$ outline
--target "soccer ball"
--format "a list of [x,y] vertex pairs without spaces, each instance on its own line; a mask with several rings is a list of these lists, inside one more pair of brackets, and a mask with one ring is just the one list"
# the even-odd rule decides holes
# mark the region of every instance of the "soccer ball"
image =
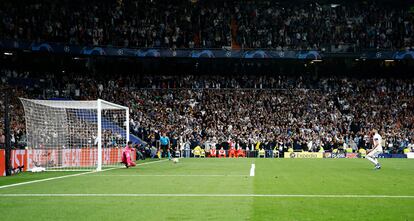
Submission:
[[178,163],[179,161],[179,159],[178,158],[174,158],[172,159],[173,163]]

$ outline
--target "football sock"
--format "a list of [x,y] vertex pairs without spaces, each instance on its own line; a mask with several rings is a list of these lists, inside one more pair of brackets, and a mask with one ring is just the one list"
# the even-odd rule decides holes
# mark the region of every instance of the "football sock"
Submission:
[[367,156],[366,155],[366,159],[367,159],[373,163],[375,166],[378,162],[379,161],[375,161],[377,160],[372,158],[373,157]]

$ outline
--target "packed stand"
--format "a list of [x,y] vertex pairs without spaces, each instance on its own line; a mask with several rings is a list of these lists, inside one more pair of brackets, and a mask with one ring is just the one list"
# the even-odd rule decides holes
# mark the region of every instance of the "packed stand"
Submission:
[[106,45],[135,48],[163,47],[168,48],[219,48],[226,47],[241,48],[304,49],[317,49],[344,48],[344,50],[372,49],[393,49],[412,48],[414,27],[413,15],[408,6],[377,5],[371,2],[347,2],[342,5],[320,5],[316,3],[307,3],[267,1],[198,1],[178,0],[167,3],[160,0],[74,1],[31,1],[21,5],[19,1],[6,0],[0,6],[0,38],[34,41],[59,42],[74,45]]
[[[12,86],[14,93],[19,96],[43,99],[61,97],[69,99],[88,100],[99,98],[130,107],[130,126],[132,133],[148,143],[148,153],[153,145],[158,148],[161,134],[165,133],[170,139],[172,147],[176,149],[193,149],[198,146],[205,148],[222,147],[226,150],[231,143],[237,148],[253,150],[259,148],[284,151],[291,149],[295,150],[318,151],[322,150],[331,151],[337,149],[342,150],[350,148],[355,152],[360,148],[369,149],[368,131],[374,128],[378,128],[385,141],[384,145],[388,153],[402,153],[404,149],[413,147],[414,139],[414,81],[405,79],[359,79],[334,77],[314,79],[305,77],[267,76],[254,77],[242,76],[229,76],[225,77],[216,75],[198,77],[192,76],[164,76],[160,77],[142,76],[113,77],[104,83],[105,76],[101,78],[83,74],[69,74],[61,78],[53,78],[52,74],[40,81],[31,75],[2,70],[7,75],[1,87]],[[19,102],[14,95],[12,102],[12,142],[16,145],[25,141],[24,115]],[[11,85],[6,82],[12,82],[15,78],[23,79],[27,82],[44,82],[30,90],[21,85]],[[105,134],[109,137],[117,135]]]

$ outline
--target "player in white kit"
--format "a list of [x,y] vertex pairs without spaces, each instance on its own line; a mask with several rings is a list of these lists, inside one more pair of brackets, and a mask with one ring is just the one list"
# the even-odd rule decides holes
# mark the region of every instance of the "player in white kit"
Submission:
[[382,141],[382,137],[378,134],[378,131],[374,129],[373,131],[372,129],[371,135],[373,143],[372,144],[372,148],[365,157],[375,165],[375,169],[381,169],[381,166],[379,162],[378,161],[378,155],[382,153],[383,151],[383,149],[381,145]]

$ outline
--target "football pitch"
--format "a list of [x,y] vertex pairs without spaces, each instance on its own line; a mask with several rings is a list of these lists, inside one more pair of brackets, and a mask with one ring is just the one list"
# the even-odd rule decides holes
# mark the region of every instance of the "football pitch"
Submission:
[[167,160],[138,162],[138,167],[128,169],[122,168],[86,173],[67,172],[25,173],[10,177],[0,177],[0,220],[190,220],[414,220],[414,161],[407,159],[380,159],[384,168],[376,172],[366,159],[270,159],[240,158],[238,159],[182,159],[176,164]]

